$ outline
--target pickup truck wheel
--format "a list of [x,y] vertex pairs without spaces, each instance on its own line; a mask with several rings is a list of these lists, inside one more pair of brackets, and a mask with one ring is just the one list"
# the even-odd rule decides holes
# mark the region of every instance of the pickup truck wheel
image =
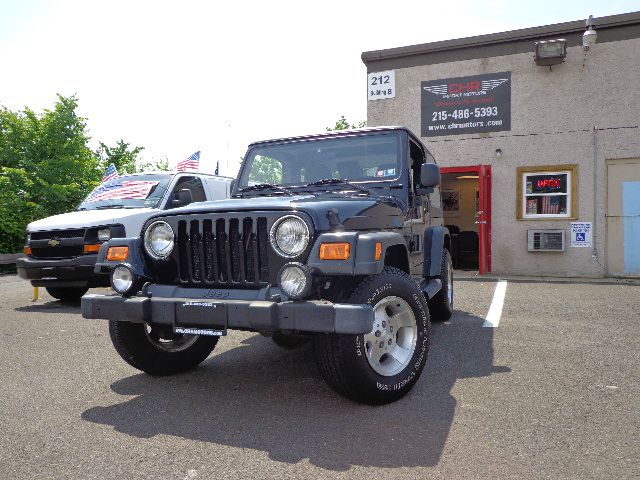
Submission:
[[83,295],[88,291],[88,288],[82,287],[46,287],[47,292],[53,297],[59,300],[69,302],[78,302]]
[[291,335],[284,334],[277,332],[271,336],[273,342],[280,347],[289,350],[293,350],[301,347],[305,345],[309,342],[309,339],[307,338]]
[[119,355],[130,365],[151,375],[158,376],[170,375],[190,370],[194,368],[208,357],[217,344],[218,337],[176,334],[166,328],[156,327],[150,327],[145,324],[116,321],[109,321],[109,331],[112,342]]
[[444,249],[442,258],[440,279],[442,283],[442,288],[428,303],[432,321],[435,322],[445,321],[451,318],[453,311],[453,299],[454,293],[453,274],[453,270],[450,253]]
[[391,267],[385,267],[381,273],[367,277],[359,283],[348,301],[353,304],[370,304],[374,307],[375,317],[372,331],[365,335],[325,335],[314,340],[314,350],[316,362],[325,381],[337,392],[358,402],[372,404],[385,404],[403,397],[417,381],[424,367],[428,355],[430,321],[428,309],[424,296],[415,282],[404,271]]

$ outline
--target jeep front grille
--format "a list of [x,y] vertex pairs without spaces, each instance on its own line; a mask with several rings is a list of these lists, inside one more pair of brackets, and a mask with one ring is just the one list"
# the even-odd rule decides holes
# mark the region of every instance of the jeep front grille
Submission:
[[177,248],[180,280],[182,283],[240,285],[264,285],[269,281],[268,259],[268,240],[267,218],[263,217],[229,218],[177,220]]

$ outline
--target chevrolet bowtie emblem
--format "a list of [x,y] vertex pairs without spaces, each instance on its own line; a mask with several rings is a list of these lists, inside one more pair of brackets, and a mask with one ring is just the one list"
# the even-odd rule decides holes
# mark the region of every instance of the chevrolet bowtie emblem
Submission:
[[53,247],[54,247],[60,244],[61,242],[60,240],[56,239],[52,239],[48,241],[48,244]]

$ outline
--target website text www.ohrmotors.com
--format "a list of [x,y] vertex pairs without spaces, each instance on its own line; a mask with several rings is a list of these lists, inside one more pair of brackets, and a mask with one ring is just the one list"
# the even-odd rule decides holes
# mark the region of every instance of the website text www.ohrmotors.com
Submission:
[[456,123],[433,125],[428,126],[428,131],[449,130],[467,128],[477,128],[487,126],[498,126],[502,125],[502,120],[490,120],[485,123],[481,121],[477,122]]

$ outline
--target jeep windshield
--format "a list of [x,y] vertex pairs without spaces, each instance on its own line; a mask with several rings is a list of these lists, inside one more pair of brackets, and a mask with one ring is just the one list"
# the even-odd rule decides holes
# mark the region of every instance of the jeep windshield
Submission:
[[[334,138],[307,138],[292,142],[257,145],[249,150],[238,183],[239,192],[254,191],[262,194],[278,192],[278,188],[286,187],[289,192],[296,189],[315,190],[321,189],[362,190],[375,186],[376,183],[394,181],[398,179],[401,171],[400,154],[400,137],[395,132],[371,133]],[[260,185],[259,189],[251,188]]]
[[89,210],[111,208],[157,208],[164,194],[171,179],[169,175],[146,174],[142,175],[127,175],[111,179],[97,186],[79,206],[78,210]]

